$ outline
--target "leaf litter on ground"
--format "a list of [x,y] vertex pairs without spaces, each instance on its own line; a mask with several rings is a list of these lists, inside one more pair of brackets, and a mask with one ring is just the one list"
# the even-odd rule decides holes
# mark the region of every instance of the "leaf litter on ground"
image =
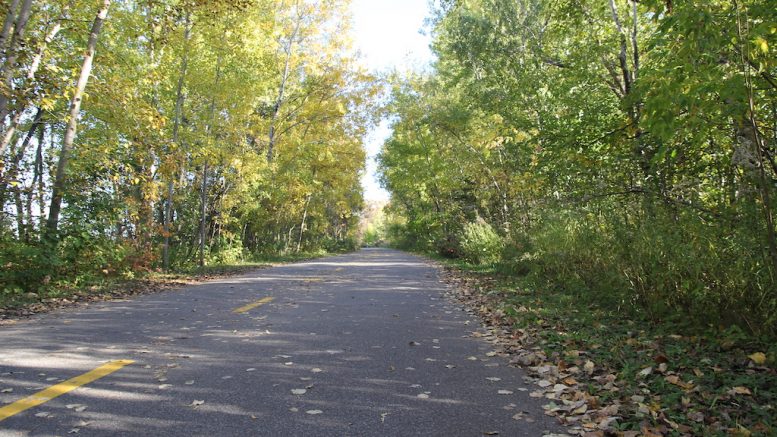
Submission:
[[[620,436],[627,437],[725,435],[748,437],[777,435],[777,371],[774,366],[775,358],[760,348],[746,352],[753,339],[734,335],[742,344],[710,336],[667,333],[671,327],[652,326],[649,322],[629,319],[594,306],[580,309],[580,303],[559,294],[527,291],[504,279],[445,266],[443,277],[451,285],[449,295],[465,305],[469,314],[480,317],[486,327],[486,333],[475,331],[472,336],[485,338],[495,347],[487,356],[507,355],[512,365],[524,368],[537,388],[529,397],[546,399],[545,414],[556,418],[568,428],[568,433],[587,437]],[[519,420],[524,416],[519,413],[512,418]],[[467,357],[474,362],[478,357]]]

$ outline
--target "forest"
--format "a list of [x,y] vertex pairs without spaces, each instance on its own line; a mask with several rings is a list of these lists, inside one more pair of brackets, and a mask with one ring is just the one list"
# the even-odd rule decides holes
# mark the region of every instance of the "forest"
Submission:
[[383,183],[392,194],[387,227],[390,239],[400,246],[457,258],[532,281],[537,287],[562,291],[570,298],[659,323],[671,321],[713,332],[720,329],[771,337],[777,334],[777,240],[775,229],[777,166],[777,8],[772,0],[659,1],[655,0],[557,1],[446,0],[439,2],[431,23],[436,63],[429,73],[394,78],[392,99],[393,131],[380,156]]
[[376,82],[358,63],[350,39],[347,1],[224,0],[8,0],[0,8],[3,25],[0,40],[0,260],[0,290],[5,300],[66,284],[78,284],[110,277],[132,277],[147,271],[178,269],[196,265],[235,263],[258,256],[353,249],[363,200],[359,178],[365,162],[362,138],[375,113]]

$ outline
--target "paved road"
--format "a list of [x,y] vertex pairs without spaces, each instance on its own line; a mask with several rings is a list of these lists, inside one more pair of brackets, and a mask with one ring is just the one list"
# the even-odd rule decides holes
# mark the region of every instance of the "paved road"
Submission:
[[[439,282],[435,269],[412,255],[385,249],[366,249],[356,253],[281,266],[178,290],[48,314],[0,328],[0,407],[18,409],[20,400],[54,385],[40,396],[66,393],[0,421],[0,436],[136,435],[151,436],[374,436],[479,436],[496,431],[501,436],[541,436],[547,430],[559,432],[552,419],[544,415],[537,400],[530,398],[520,370],[507,366],[504,359],[488,356],[489,344],[470,335],[479,324],[443,295],[446,287]],[[87,373],[108,363],[112,368],[97,375]],[[529,421],[511,419],[519,411],[526,411]]]

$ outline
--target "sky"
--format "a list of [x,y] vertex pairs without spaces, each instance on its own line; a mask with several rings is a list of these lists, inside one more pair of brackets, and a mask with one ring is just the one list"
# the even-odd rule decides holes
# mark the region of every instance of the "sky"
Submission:
[[[355,47],[361,54],[362,61],[367,68],[376,73],[395,70],[402,71],[420,70],[429,65],[433,57],[429,45],[431,41],[429,36],[422,33],[425,19],[430,15],[428,0],[352,0],[351,10],[353,17],[353,39]],[[387,200],[390,195],[380,187],[377,179],[375,158],[385,140],[390,136],[391,132],[388,121],[384,120],[369,132],[365,140],[365,148],[367,152],[367,170],[362,180],[366,201]]]

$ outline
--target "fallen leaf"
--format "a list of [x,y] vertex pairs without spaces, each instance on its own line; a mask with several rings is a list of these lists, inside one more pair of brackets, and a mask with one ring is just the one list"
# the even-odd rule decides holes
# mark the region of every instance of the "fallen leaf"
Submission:
[[582,405],[576,408],[571,412],[576,415],[581,415],[587,412],[588,408],[587,404],[583,403]]
[[417,395],[417,398],[424,399],[428,399],[430,395],[423,393]]
[[292,394],[297,395],[302,395],[306,393],[308,391],[305,389],[292,389],[291,392]]
[[323,411],[321,410],[307,410],[306,413],[310,415],[318,415],[323,413]]
[[752,360],[755,364],[760,365],[764,364],[766,361],[766,355],[761,352],[757,352],[750,355],[748,355],[748,358]]
[[730,395],[752,395],[752,393],[747,387],[741,386],[737,386],[726,392]]
[[315,368],[311,369],[311,372],[316,373],[324,372],[323,371],[323,370],[319,368]]
[[206,402],[203,400],[193,400],[191,404],[188,406],[195,407],[205,404],[204,403]]
[[701,412],[695,411],[697,412],[692,412],[688,413],[687,417],[691,420],[695,421],[695,422],[699,423],[703,422],[705,417],[703,413]]
[[643,369],[637,374],[641,377],[645,377],[648,376],[653,373],[653,369],[652,367],[648,367]]
[[593,373],[595,367],[594,363],[590,360],[587,360],[585,364],[584,365],[584,369],[589,375]]
[[493,382],[501,381],[501,378],[495,377],[487,377],[486,379]]

